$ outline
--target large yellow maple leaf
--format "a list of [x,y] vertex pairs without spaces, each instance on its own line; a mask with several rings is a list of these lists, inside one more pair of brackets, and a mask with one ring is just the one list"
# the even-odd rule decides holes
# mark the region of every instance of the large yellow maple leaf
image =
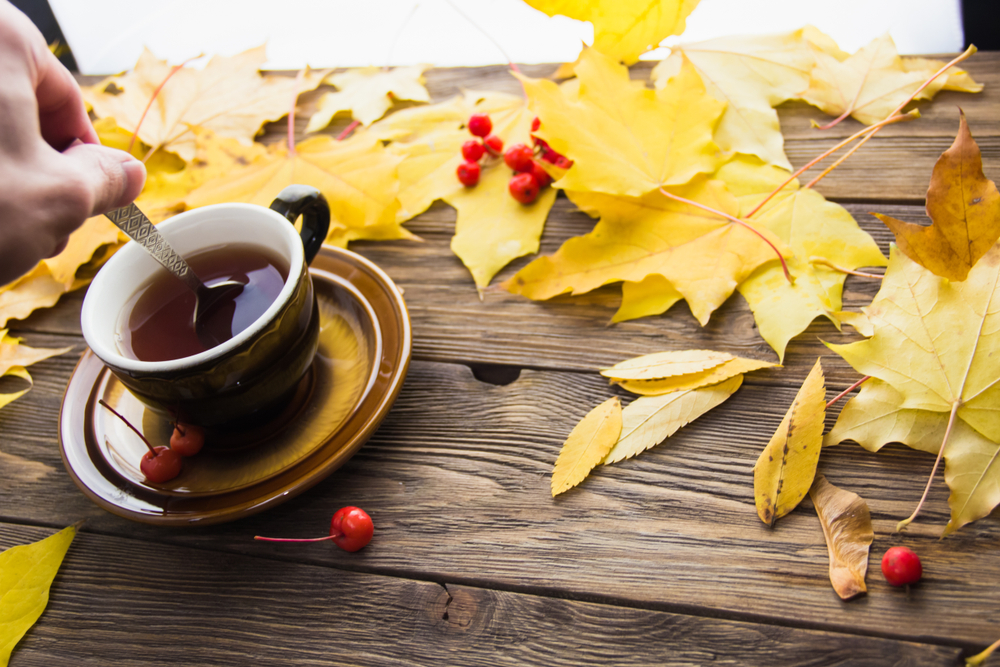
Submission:
[[701,76],[709,93],[728,104],[713,138],[723,150],[752,154],[769,163],[791,170],[791,166],[783,150],[783,137],[774,107],[801,94],[809,85],[811,71],[815,63],[814,49],[806,35],[816,30],[809,27],[783,34],[727,37],[673,47],[670,55],[655,67],[651,76],[658,88],[665,87],[669,79],[678,74],[685,60],[689,61]]
[[[570,239],[553,255],[538,258],[503,284],[506,289],[533,299],[546,299],[562,293],[581,294],[611,282],[624,281],[639,282],[654,274],[663,276],[686,301],[700,323],[706,324],[712,312],[758,267],[774,258],[774,251],[750,230],[729,220],[653,192],[640,198],[618,197],[592,192],[574,192],[569,195],[583,210],[599,213],[601,219],[590,234]],[[671,189],[676,194],[733,216],[739,212],[739,203],[722,181],[699,177],[687,185]],[[782,242],[764,228],[757,230],[780,248]]]
[[[840,59],[840,53],[830,53],[828,49],[819,48],[815,50],[816,63],[809,88],[800,96],[807,102],[840,119],[850,116],[865,124],[873,124],[884,119],[905,100],[911,96],[935,70],[923,69],[928,63],[919,61],[907,64],[899,55],[893,40],[887,33],[873,41],[846,59]],[[966,85],[959,71],[941,77],[921,92],[917,99],[929,99],[946,85],[952,85],[952,89],[973,91]],[[977,85],[965,75],[972,86]]]
[[551,16],[560,15],[579,20],[592,22],[594,29],[594,40],[593,47],[617,61],[623,61],[628,65],[635,63],[640,55],[658,46],[663,39],[672,35],[678,35],[684,32],[686,19],[698,4],[699,0],[524,0],[531,6]]
[[188,208],[226,202],[245,202],[268,206],[285,187],[291,184],[312,185],[324,194],[331,208],[331,224],[327,242],[343,246],[350,240],[361,238],[407,238],[411,235],[396,222],[396,215],[398,210],[396,169],[402,159],[385,149],[376,136],[363,133],[342,142],[327,136],[317,136],[298,143],[292,153],[284,143],[273,144],[246,165],[237,167],[197,188],[183,199]]
[[[282,76],[262,76],[258,69],[267,60],[263,45],[231,57],[216,56],[201,70],[183,66],[171,75],[174,68],[145,49],[132,72],[114,76],[84,90],[84,96],[98,117],[114,117],[119,126],[130,132],[138,131],[138,137],[154,149],[165,149],[176,153],[187,162],[195,156],[195,137],[189,128],[196,126],[214,131],[219,136],[251,141],[265,122],[279,119],[289,112],[294,95],[316,88],[327,72],[310,72],[299,79]],[[154,103],[146,110],[154,92],[162,85]],[[107,90],[112,83],[121,91],[116,94]]]
[[585,49],[577,66],[578,85],[561,87],[550,81],[522,78],[531,108],[541,118],[541,128],[536,134],[548,142],[553,149],[575,161],[573,167],[554,185],[567,190],[639,197],[665,186],[683,185],[699,174],[713,172],[722,163],[722,156],[711,135],[726,106],[707,93],[698,72],[688,63],[662,89],[650,90],[640,81],[630,80],[627,68],[593,49]]
[[1000,367],[994,360],[1000,353],[1000,246],[995,246],[972,269],[964,282],[953,282],[939,277],[909,259],[894,246],[882,286],[866,313],[874,328],[872,338],[850,344],[829,346],[859,372],[883,380],[902,396],[900,408],[952,413],[993,442],[1000,441],[1000,412],[996,409],[1000,396]]
[[387,70],[377,67],[354,69],[330,75],[324,80],[338,88],[337,92],[324,94],[317,103],[317,110],[309,121],[305,132],[315,132],[326,127],[338,112],[349,111],[354,119],[366,126],[382,117],[391,106],[393,98],[403,100],[422,102],[430,102],[429,93],[424,86],[423,73],[429,66],[418,65]]

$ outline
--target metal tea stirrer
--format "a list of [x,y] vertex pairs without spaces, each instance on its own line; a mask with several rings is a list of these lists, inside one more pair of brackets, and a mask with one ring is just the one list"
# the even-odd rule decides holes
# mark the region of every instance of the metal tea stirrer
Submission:
[[242,291],[244,284],[233,280],[221,281],[210,286],[205,284],[194,272],[184,259],[175,251],[142,211],[133,203],[128,206],[111,211],[105,214],[117,227],[146,250],[153,258],[194,292],[196,301],[192,324],[201,343],[207,347],[213,347],[222,342],[204,328],[198,324],[210,309],[226,297],[235,298]]

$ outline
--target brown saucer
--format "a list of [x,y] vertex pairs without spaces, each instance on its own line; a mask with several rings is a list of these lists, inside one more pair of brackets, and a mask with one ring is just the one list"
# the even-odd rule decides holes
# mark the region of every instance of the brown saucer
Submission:
[[185,460],[181,475],[164,485],[147,484],[137,466],[146,446],[119,421],[96,402],[101,398],[127,417],[154,445],[167,443],[172,427],[167,421],[145,409],[89,350],[83,355],[70,380],[61,406],[60,435],[64,464],[77,486],[98,505],[117,515],[144,523],[174,525],[221,523],[262,511],[310,488],[346,462],[374,432],[396,398],[408,368],[412,339],[408,315],[401,294],[389,278],[371,262],[346,250],[324,247],[310,268],[320,306],[321,326],[319,352],[295,399],[272,424],[246,433],[246,446],[234,446],[232,442],[212,448],[210,442],[198,456]]

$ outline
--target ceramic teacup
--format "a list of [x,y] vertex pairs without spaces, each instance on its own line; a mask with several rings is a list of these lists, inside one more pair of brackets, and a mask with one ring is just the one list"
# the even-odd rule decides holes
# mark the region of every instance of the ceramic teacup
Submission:
[[[291,396],[311,364],[317,349],[319,326],[318,306],[308,268],[326,236],[330,219],[329,206],[317,189],[295,185],[285,188],[269,208],[247,204],[220,204],[184,212],[156,226],[181,257],[236,242],[262,246],[288,263],[288,276],[276,299],[254,323],[225,342],[195,355],[164,361],[142,361],[125,354],[119,342],[124,313],[138,292],[166,271],[138,244],[132,241],[116,253],[98,273],[84,298],[81,319],[83,334],[89,346],[128,390],[148,407],[170,419],[211,428],[231,424],[247,424],[278,409]],[[301,234],[293,225],[301,213],[303,220]]]

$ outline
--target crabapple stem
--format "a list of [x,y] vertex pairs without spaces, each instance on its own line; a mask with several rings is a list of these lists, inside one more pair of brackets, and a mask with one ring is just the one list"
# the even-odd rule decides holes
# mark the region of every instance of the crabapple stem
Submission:
[[254,539],[259,541],[280,542],[312,542],[327,541],[343,537],[343,534],[336,534],[323,537],[315,538],[308,538],[304,539],[300,538],[274,538],[259,536],[255,536]]
[[155,449],[144,435],[123,416],[114,409],[102,399],[99,399],[99,403],[126,424],[132,431],[136,433],[149,449],[153,456],[157,456]]
[[662,186],[658,190],[667,198],[699,208],[707,212],[720,216],[744,227],[764,241],[777,255],[782,267],[785,277],[790,284],[794,284],[794,281],[790,274],[785,260],[782,254],[775,245],[758,230],[754,228],[745,221],[718,210],[668,192]]
[[910,516],[897,524],[896,529],[897,533],[902,530],[915,519],[922,507],[928,494],[936,472],[949,438],[957,413],[957,411],[961,404],[961,400],[956,400],[953,405],[942,443],[922,496],[916,508]]
[[828,409],[849,393],[866,381],[872,377],[866,375],[839,394],[828,402],[825,407]]

